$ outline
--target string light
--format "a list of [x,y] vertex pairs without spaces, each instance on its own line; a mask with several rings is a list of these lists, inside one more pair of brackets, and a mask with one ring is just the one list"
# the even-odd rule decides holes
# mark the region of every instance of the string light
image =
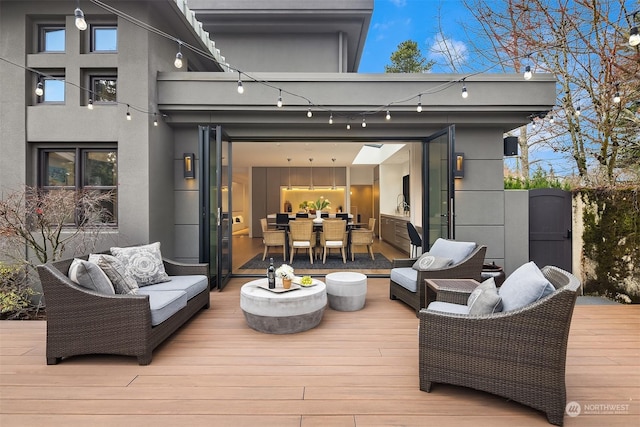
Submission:
[[277,107],[280,108],[283,106],[282,94],[282,90],[280,88],[279,92],[279,96],[277,102]]
[[154,119],[153,124],[156,128],[158,126],[158,122],[157,115],[158,114],[154,113]]
[[463,81],[463,86],[461,94],[462,98],[467,99],[469,95],[466,86],[466,85]]
[[640,13],[640,10],[639,10],[625,16],[631,16],[631,21],[633,25],[631,29],[630,30],[628,44],[633,47],[640,45],[640,35],[638,29],[638,28],[635,24],[636,14]]
[[391,118],[390,111],[388,110],[387,109],[385,119],[388,120],[392,119]]
[[346,125],[346,129],[349,130],[351,129],[351,127],[350,123],[347,123]]
[[[311,107],[309,107],[307,113],[307,117],[310,118],[314,115],[313,114],[311,110]],[[310,105],[312,104],[310,103],[309,103]]]
[[530,80],[532,77],[533,73],[532,73],[530,65],[528,65],[525,67],[524,78],[526,80]]
[[581,114],[581,107],[578,105],[575,110],[575,116],[580,116]]
[[39,96],[39,97],[43,96],[44,92],[43,84],[40,80],[37,84],[35,91],[35,95]]
[[127,105],[126,120],[131,121],[132,119],[129,109],[130,109],[130,105],[128,103]]
[[551,115],[549,120],[550,124],[553,124],[555,120],[554,121],[554,117],[555,116]]
[[92,98],[89,98],[87,106],[87,109],[92,110],[94,109],[93,100]]
[[329,118],[329,122],[328,122],[331,126],[333,123],[333,114],[331,113]]
[[77,7],[74,12],[75,18],[75,24],[78,30],[83,31],[87,29],[87,24],[84,15],[83,11],[80,9],[79,4],[79,0],[77,2]]
[[422,111],[421,94],[419,94],[418,97],[418,104],[416,110],[419,113],[423,112]]
[[367,126],[365,117],[363,117],[361,126],[364,128],[366,128],[366,126]]
[[616,90],[615,94],[613,98],[613,102],[617,104],[621,102],[621,99],[619,90],[619,86],[620,85],[616,84]]
[[239,94],[243,94],[244,93],[244,89],[241,78],[241,72],[238,72],[238,82],[237,91]]
[[182,41],[178,40],[178,51],[175,58],[174,65],[176,68],[181,69],[183,65],[183,59],[182,61],[183,55],[182,57],[181,49]]

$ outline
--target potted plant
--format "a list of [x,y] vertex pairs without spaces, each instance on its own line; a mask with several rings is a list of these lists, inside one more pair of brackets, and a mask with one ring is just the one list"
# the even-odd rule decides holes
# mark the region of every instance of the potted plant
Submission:
[[292,267],[286,264],[282,264],[281,266],[276,269],[276,277],[281,278],[282,282],[283,288],[288,289],[290,288],[292,280],[295,277],[294,270]]
[[320,212],[325,209],[328,208],[331,202],[323,197],[318,198],[315,202],[311,202],[312,207],[315,209],[318,214],[318,217],[320,217]]

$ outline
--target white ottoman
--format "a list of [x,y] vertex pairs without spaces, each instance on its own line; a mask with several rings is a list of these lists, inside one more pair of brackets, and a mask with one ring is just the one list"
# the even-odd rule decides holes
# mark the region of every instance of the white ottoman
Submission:
[[365,304],[367,289],[367,277],[363,274],[355,272],[335,272],[326,275],[325,281],[328,300],[329,305],[332,309],[340,311],[356,311],[362,309]]

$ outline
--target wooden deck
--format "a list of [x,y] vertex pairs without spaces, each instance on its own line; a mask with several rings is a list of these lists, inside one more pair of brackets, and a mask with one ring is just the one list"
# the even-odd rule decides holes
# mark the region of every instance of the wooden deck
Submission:
[[[70,358],[55,366],[45,365],[46,321],[0,321],[0,426],[26,426],[228,426],[327,427],[338,426],[549,426],[543,414],[505,399],[477,391],[446,385],[436,385],[430,394],[418,389],[417,344],[417,319],[409,306],[388,299],[388,279],[370,279],[366,308],[357,312],[337,312],[327,308],[319,328],[293,335],[266,335],[247,328],[239,306],[239,288],[246,279],[234,279],[223,292],[211,292],[212,309],[202,312],[155,351],[151,366],[138,366],[134,357],[88,356]],[[574,312],[567,359],[567,399],[581,404],[582,413],[575,417],[565,416],[565,426],[627,426],[640,424],[640,306],[577,306]]]

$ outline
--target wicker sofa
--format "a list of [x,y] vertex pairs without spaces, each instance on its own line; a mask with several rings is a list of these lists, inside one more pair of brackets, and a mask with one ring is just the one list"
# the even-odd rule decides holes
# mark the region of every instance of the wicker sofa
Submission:
[[[208,264],[183,264],[163,258],[164,268],[171,281],[145,287],[145,294],[133,295],[106,295],[83,288],[72,281],[67,275],[73,259],[44,264],[37,267],[46,300],[47,324],[47,345],[46,352],[47,364],[56,364],[64,357],[88,354],[111,354],[135,356],[141,366],[152,362],[152,351],[200,310],[210,308],[210,280]],[[179,297],[187,302],[178,306],[160,324],[153,318],[150,300],[178,294],[183,292],[187,297]],[[192,283],[197,283],[198,292],[194,295]],[[76,258],[87,260],[88,256]]]
[[[430,307],[420,311],[419,348],[420,390],[430,392],[434,383],[447,383],[484,391],[508,398],[546,413],[549,423],[562,425],[566,403],[565,372],[567,343],[572,315],[580,283],[575,276],[556,267],[548,266],[541,269],[542,273],[555,289],[552,293],[522,307],[513,310],[483,315],[470,315],[442,312]],[[459,305],[459,301],[446,301],[448,293],[438,293],[438,303]]]

